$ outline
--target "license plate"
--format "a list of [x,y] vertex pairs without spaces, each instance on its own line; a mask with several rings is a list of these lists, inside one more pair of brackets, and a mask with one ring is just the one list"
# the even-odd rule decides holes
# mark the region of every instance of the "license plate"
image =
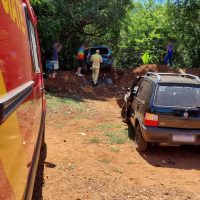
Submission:
[[195,136],[187,135],[173,135],[172,140],[174,142],[182,142],[191,143],[195,142]]

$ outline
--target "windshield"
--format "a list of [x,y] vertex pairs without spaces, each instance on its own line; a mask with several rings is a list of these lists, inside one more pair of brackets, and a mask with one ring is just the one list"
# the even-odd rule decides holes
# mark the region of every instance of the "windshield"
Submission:
[[158,85],[154,104],[155,103],[157,105],[173,107],[200,107],[200,87],[194,86],[159,86]]
[[99,50],[101,55],[109,54],[108,53],[108,49],[106,48],[92,48],[90,52],[91,54],[95,54],[97,49],[98,50]]

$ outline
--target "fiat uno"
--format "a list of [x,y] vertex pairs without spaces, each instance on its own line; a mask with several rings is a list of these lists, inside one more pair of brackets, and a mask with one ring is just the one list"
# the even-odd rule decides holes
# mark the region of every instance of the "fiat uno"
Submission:
[[126,95],[126,105],[123,110],[124,116],[123,114],[124,120],[131,122],[135,129],[135,141],[137,146],[137,150],[143,152],[147,150],[153,144],[163,144],[176,145],[187,144],[200,145],[200,81],[199,77],[188,74],[160,73],[147,73],[146,76],[138,77],[137,78]]

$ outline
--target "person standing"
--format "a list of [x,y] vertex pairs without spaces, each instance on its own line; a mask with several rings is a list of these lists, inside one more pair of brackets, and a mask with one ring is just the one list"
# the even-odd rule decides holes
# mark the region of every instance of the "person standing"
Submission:
[[50,72],[50,76],[52,76],[52,78],[55,78],[56,73],[55,71],[59,69],[59,60],[58,55],[60,51],[61,51],[63,46],[62,45],[60,42],[56,42],[53,46],[53,50],[52,55],[53,53],[52,58],[53,68],[51,74]]
[[170,67],[172,67],[172,63],[173,53],[173,45],[170,43],[167,47],[167,54],[164,59],[165,66],[166,65],[168,65],[169,63]]
[[102,56],[101,58],[100,51],[98,50],[95,51],[97,52],[93,55],[92,56],[90,60],[92,63],[92,75],[93,85],[96,86],[97,84],[98,79],[99,75],[100,68],[100,64],[103,63]]
[[79,65],[77,70],[76,75],[80,76],[80,77],[84,76],[81,74],[81,71],[84,67],[84,60],[85,56],[84,55],[85,51],[85,47],[86,46],[82,45],[81,46],[78,50],[78,57],[77,55],[78,65]]

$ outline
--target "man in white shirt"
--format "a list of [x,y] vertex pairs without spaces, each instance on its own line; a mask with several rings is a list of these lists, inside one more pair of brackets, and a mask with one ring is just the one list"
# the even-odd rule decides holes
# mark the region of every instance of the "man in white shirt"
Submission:
[[90,60],[92,63],[92,78],[94,86],[98,85],[97,84],[98,79],[99,75],[100,67],[101,63],[103,63],[102,56],[101,58],[100,51],[98,50],[95,51],[97,52],[93,55],[92,56]]

